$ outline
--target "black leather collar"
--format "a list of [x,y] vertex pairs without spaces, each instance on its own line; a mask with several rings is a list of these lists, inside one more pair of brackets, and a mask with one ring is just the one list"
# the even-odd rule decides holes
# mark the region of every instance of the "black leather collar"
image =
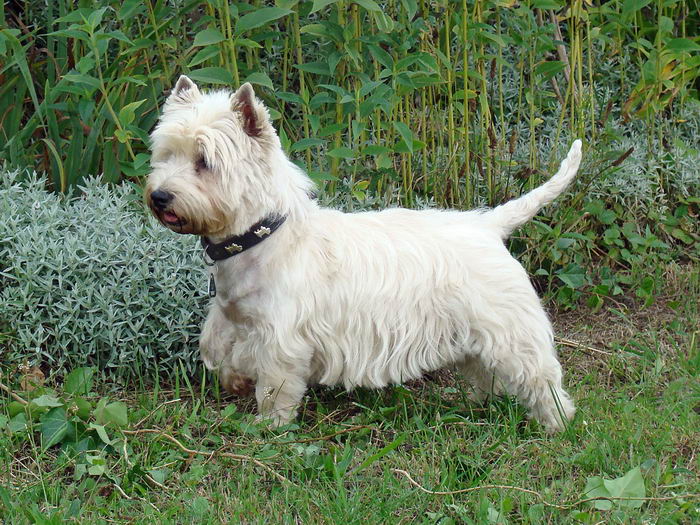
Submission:
[[279,228],[285,221],[287,217],[276,215],[271,215],[264,218],[249,228],[244,234],[230,237],[219,243],[213,243],[207,237],[201,236],[201,243],[204,250],[205,262],[209,264],[232,257],[258,244],[267,238]]

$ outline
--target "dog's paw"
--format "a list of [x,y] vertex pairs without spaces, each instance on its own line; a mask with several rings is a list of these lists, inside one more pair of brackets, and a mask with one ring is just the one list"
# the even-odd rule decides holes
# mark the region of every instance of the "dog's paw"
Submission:
[[287,411],[278,411],[271,414],[257,414],[254,421],[259,424],[264,424],[271,429],[276,429],[289,423],[295,418],[295,413],[291,413]]

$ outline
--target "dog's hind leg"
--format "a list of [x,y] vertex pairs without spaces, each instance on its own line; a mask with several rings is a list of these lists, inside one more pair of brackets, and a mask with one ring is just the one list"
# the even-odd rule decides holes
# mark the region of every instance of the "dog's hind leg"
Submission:
[[575,410],[574,404],[562,386],[562,369],[550,344],[543,351],[536,348],[533,341],[515,341],[510,344],[495,343],[491,350],[480,354],[480,359],[486,368],[493,371],[507,392],[515,396],[529,410],[529,415],[543,425],[548,432],[555,432],[563,429],[566,422],[573,417]]
[[575,407],[568,393],[563,389],[561,381],[562,377],[561,365],[552,353],[544,356],[543,362],[540,370],[535,371],[521,383],[516,394],[523,404],[528,407],[530,416],[540,422],[548,432],[554,432],[562,430],[566,424],[575,415]]
[[490,396],[502,395],[502,388],[500,383],[494,373],[487,370],[479,359],[473,356],[467,356],[465,359],[457,364],[458,369],[473,388],[469,397],[476,402],[483,403],[487,401]]

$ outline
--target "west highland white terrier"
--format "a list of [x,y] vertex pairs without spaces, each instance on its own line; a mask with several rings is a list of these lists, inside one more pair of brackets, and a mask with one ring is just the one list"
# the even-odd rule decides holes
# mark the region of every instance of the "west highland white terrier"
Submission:
[[504,391],[515,396],[548,431],[560,430],[575,413],[574,405],[562,386],[562,370],[556,356],[551,324],[522,266],[510,254],[503,243],[509,234],[564,191],[577,172],[581,157],[581,141],[576,140],[559,170],[548,182],[519,198],[490,210],[454,211],[394,209],[353,214],[320,207],[312,197],[313,181],[286,157],[266,109],[247,82],[236,91],[201,92],[187,76],[181,76],[166,102],[159,122],[152,134],[152,169],[146,189],[146,202],[163,225],[175,232],[201,236],[204,260],[210,265],[210,293],[213,297],[200,339],[201,356],[208,369],[217,371],[225,389],[239,394],[254,386],[260,417],[279,425],[294,419],[308,384],[379,388],[418,378],[424,373],[452,365],[462,372],[480,397]]

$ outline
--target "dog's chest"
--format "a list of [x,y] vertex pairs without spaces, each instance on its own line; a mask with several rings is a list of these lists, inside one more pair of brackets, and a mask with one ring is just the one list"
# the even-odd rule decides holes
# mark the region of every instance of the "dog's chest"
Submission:
[[[261,298],[264,294],[266,281],[263,270],[254,258],[247,258],[241,261],[223,261],[210,268],[210,282],[213,278],[215,290],[215,300],[221,307],[229,321],[236,325],[248,324],[258,318],[260,314],[256,305],[261,306],[265,301]],[[239,264],[243,262],[248,264]]]
[[235,258],[229,259],[218,262],[210,268],[210,282],[213,278],[217,299],[224,302],[236,301],[260,288],[260,280],[261,270],[255,259],[251,257],[246,257],[242,254],[239,261]]

